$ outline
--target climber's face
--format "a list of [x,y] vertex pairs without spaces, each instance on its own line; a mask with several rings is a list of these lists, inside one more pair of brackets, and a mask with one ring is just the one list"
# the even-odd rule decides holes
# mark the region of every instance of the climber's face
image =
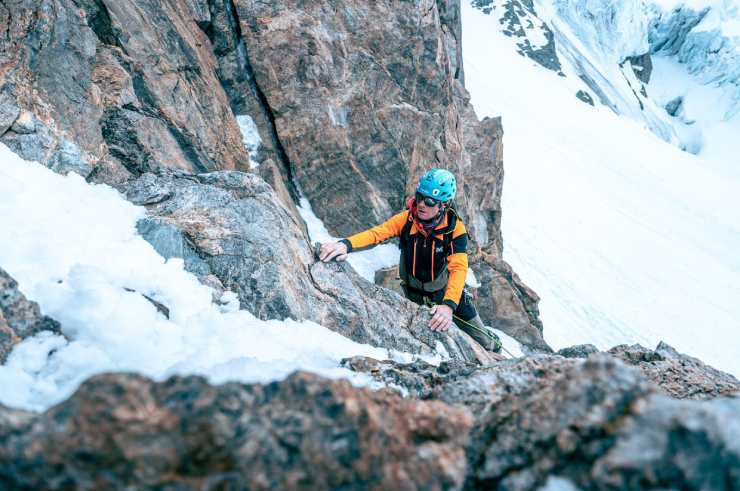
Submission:
[[442,205],[440,202],[435,200],[431,198],[425,197],[417,193],[416,197],[417,213],[418,217],[422,220],[430,220],[436,217]]

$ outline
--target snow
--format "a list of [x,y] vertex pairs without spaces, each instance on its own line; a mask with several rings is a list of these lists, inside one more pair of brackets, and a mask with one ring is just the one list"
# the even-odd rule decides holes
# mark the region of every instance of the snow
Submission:
[[[110,371],[128,371],[142,373],[159,380],[174,374],[203,374],[216,384],[227,381],[265,382],[281,378],[300,368],[331,377],[346,377],[358,384],[369,384],[369,378],[339,367],[341,358],[357,355],[411,361],[411,356],[357,343],[312,322],[258,320],[250,313],[239,309],[235,298],[221,307],[212,303],[212,291],[184,270],[182,259],[164,260],[136,231],[136,223],[146,211],[129,203],[111,187],[88,184],[77,174],[59,175],[40,165],[22,160],[0,143],[0,225],[8,237],[0,242],[0,265],[17,280],[24,295],[40,304],[43,312],[59,321],[68,340],[46,332],[25,340],[14,349],[6,363],[0,367],[0,403],[39,411],[68,397],[82,381],[93,374]],[[142,294],[150,297],[170,308],[169,321]]]
[[248,115],[237,115],[236,118],[238,124],[242,135],[243,144],[249,153],[250,159],[250,167],[254,169],[260,165],[255,160],[262,142],[257,126],[253,119]]
[[[380,269],[397,266],[399,261],[400,253],[398,246],[392,243],[386,243],[367,250],[354,252],[348,255],[347,260],[357,273],[371,283],[375,283],[375,272]],[[301,197],[299,211],[307,227],[312,244],[317,242],[324,243],[337,241],[342,238],[334,237],[329,233],[324,224],[314,213],[309,202],[305,197]]]
[[590,107],[575,98],[572,82],[517,55],[490,17],[468,5],[463,5],[463,42],[466,82],[479,117],[502,115],[506,136],[502,226],[505,243],[504,256],[521,278],[541,296],[540,307],[545,339],[556,349],[575,344],[592,343],[603,350],[621,343],[639,343],[652,347],[662,340],[721,369],[740,375],[738,332],[740,325],[740,179],[719,171],[704,158],[688,154],[656,137],[637,121],[616,115],[605,106]]
[[473,288],[479,288],[481,285],[479,281],[478,281],[472,268],[469,268],[467,272],[465,284],[472,287]]
[[517,340],[504,333],[504,332],[494,328],[492,329],[498,336],[501,341],[503,348],[502,353],[507,356],[516,358],[524,356],[521,345]]
[[[566,78],[560,85],[569,84],[574,95],[580,89],[593,95],[595,100],[608,107],[617,114],[624,115],[647,127],[665,141],[680,145],[679,136],[663,110],[641,94],[641,83],[637,80],[629,63],[624,63],[628,57],[648,53],[648,17],[644,2],[636,0],[617,2],[606,0],[581,0],[574,2],[562,0],[536,0],[537,13],[550,27],[553,33],[557,52]],[[589,85],[581,78],[593,81]]]
[[549,475],[547,480],[544,486],[540,487],[537,491],[578,491],[579,489],[573,482],[566,478],[561,477],[553,475]]
[[568,24],[573,31],[578,33],[578,39],[587,47],[588,51],[599,55],[598,59],[606,64],[617,65],[630,56],[645,54],[649,49],[647,37],[648,21],[643,0],[552,0],[558,19]]

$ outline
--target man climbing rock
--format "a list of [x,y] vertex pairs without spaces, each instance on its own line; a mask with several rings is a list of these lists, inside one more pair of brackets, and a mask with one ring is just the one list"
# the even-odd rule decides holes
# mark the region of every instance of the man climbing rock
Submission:
[[325,262],[333,260],[345,260],[348,254],[354,251],[369,248],[395,237],[400,239],[401,256],[399,268],[403,291],[409,300],[422,305],[432,305],[431,330],[443,332],[447,331],[453,322],[487,350],[497,352],[501,351],[501,342],[494,332],[482,323],[474,305],[470,293],[464,289],[468,268],[467,245],[468,236],[464,224],[458,216],[452,203],[456,193],[456,180],[453,174],[444,169],[431,169],[420,179],[414,197],[407,202],[407,209],[379,225],[334,243],[323,244],[320,251],[320,259]]

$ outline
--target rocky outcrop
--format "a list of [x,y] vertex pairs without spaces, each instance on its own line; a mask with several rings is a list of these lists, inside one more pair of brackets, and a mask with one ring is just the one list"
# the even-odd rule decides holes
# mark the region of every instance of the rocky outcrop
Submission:
[[652,60],[650,52],[648,52],[638,56],[631,56],[626,59],[630,64],[638,80],[644,84],[649,83],[653,68]]
[[24,339],[44,331],[49,331],[60,335],[60,326],[58,322],[47,316],[41,314],[38,304],[29,300],[19,291],[17,282],[0,267],[0,366],[5,362],[13,347]]
[[679,401],[655,395],[650,383],[637,371],[629,369],[608,355],[596,355],[564,372],[542,378],[530,391],[491,406],[473,429],[469,450],[469,471],[466,489],[536,490],[554,476],[580,489],[728,489],[727,483],[736,483],[740,474],[740,452],[736,444],[740,435],[740,427],[731,420],[740,408],[740,399],[719,399],[707,402]]
[[740,382],[733,376],[715,369],[694,358],[679,353],[664,343],[660,343],[655,351],[638,346],[617,346],[602,354],[592,345],[574,346],[557,351],[560,356],[536,355],[507,360],[485,367],[458,361],[445,362],[435,366],[420,360],[407,364],[386,360],[382,361],[360,356],[344,359],[341,364],[351,370],[369,375],[376,381],[398,390],[405,395],[420,399],[437,399],[448,403],[469,406],[477,416],[488,406],[497,404],[503,399],[531,391],[544,380],[559,376],[582,364],[583,360],[598,353],[597,357],[610,356],[637,368],[645,379],[652,383],[652,390],[679,399],[712,399],[725,396],[735,396],[740,394]]
[[456,328],[445,335],[433,332],[428,328],[429,310],[407,301],[395,293],[367,282],[346,263],[323,263],[316,260],[313,249],[295,220],[270,187],[256,175],[230,171],[194,175],[168,171],[157,174],[148,173],[125,185],[127,198],[134,203],[147,206],[149,218],[139,222],[139,231],[164,258],[182,257],[188,270],[204,278],[217,278],[223,288],[234,291],[238,295],[241,306],[263,319],[309,319],[362,343],[423,355],[446,352],[452,359],[488,363],[493,359],[464,333]]
[[200,377],[174,378],[159,384],[135,375],[102,375],[86,381],[72,398],[36,417],[0,407],[0,481],[6,490],[29,489],[183,489],[232,489],[236,490],[311,489],[460,489],[466,470],[464,443],[472,420],[468,412],[439,402],[422,402],[352,387],[347,381],[335,382],[300,372],[279,383],[260,385],[227,384],[213,388]]
[[[558,483],[566,489],[732,489],[740,474],[740,428],[736,422],[740,399],[720,398],[709,401],[679,401],[656,393],[656,387],[640,371],[603,352],[584,360],[545,355],[504,362],[484,369],[462,364],[442,364],[434,375],[432,368],[417,362],[403,377],[419,382],[406,399],[388,390],[373,392],[301,372],[267,385],[226,384],[214,387],[197,377],[177,377],[158,383],[136,375],[101,375],[86,381],[70,399],[40,415],[0,407],[0,480],[7,489],[368,489],[492,489],[531,490]],[[345,365],[387,370],[370,359],[347,360]]]
[[422,399],[439,399],[452,404],[461,404],[480,409],[489,404],[496,404],[503,397],[528,391],[544,377],[551,377],[577,366],[592,355],[603,356],[608,355],[638,369],[646,379],[653,383],[656,391],[677,399],[711,399],[726,396],[740,396],[740,382],[730,374],[717,370],[694,358],[681,354],[662,341],[654,351],[638,345],[615,347],[602,354],[592,345],[578,345],[559,350],[557,355],[535,355],[509,360],[485,367],[459,361],[443,362],[438,367],[419,360],[410,364],[375,360],[364,357],[354,357],[343,360],[343,365],[351,370],[368,374],[377,381],[399,389],[403,394]]
[[666,394],[678,399],[707,399],[736,394],[740,394],[740,381],[732,375],[715,369],[705,364],[701,360],[679,353],[672,347],[662,341],[654,350],[647,349],[639,345],[622,345],[612,348],[609,353],[638,368]]
[[147,0],[47,0],[41,1],[15,0],[0,7],[0,55],[3,68],[0,78],[0,140],[26,159],[38,161],[60,172],[74,171],[98,181],[114,184],[161,166],[200,172],[221,169],[248,169],[248,158],[226,96],[215,73],[217,62],[207,38],[193,21],[196,2],[173,0],[163,2]]
[[558,355],[568,358],[587,358],[591,355],[600,351],[592,344],[583,344],[581,345],[576,345],[564,348],[557,351]]
[[507,360],[484,368],[469,363],[459,362],[443,362],[438,367],[419,360],[408,365],[387,360],[381,361],[365,357],[354,357],[343,360],[342,365],[354,371],[367,374],[375,380],[398,390],[404,395],[424,400],[435,399],[451,404],[468,406],[475,416],[480,416],[487,406],[496,404],[508,397],[513,397],[532,389],[543,378],[555,376],[575,366],[579,362],[543,355],[537,355],[518,359]]

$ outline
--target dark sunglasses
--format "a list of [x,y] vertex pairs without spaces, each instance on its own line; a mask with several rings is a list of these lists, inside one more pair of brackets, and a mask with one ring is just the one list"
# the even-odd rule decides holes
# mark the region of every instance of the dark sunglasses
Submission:
[[416,193],[415,198],[417,203],[422,202],[427,206],[429,207],[433,207],[437,206],[440,202],[439,200],[436,200],[430,197],[425,196],[420,193]]

